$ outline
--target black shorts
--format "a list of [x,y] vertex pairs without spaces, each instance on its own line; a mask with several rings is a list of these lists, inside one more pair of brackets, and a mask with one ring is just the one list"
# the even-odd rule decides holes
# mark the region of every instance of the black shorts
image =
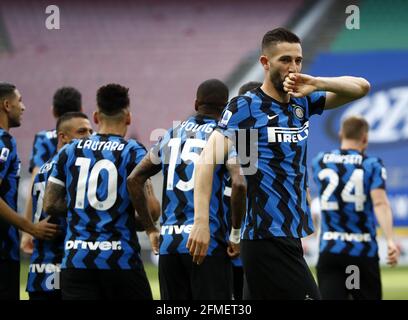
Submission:
[[232,294],[232,268],[230,259],[226,256],[207,256],[200,266],[192,262],[192,257],[188,254],[171,254],[169,255],[160,255],[159,260],[159,276],[161,299],[166,300],[231,300]]
[[[361,257],[354,257],[342,254],[324,253],[320,254],[317,266],[317,274],[320,291],[323,299],[336,300],[345,300],[349,299],[362,300],[380,300],[382,297],[382,289],[379,262],[377,257],[373,258]],[[348,267],[353,265],[359,268],[357,273],[355,267]]]
[[320,295],[315,281],[312,274],[303,257],[303,251],[301,240],[296,238],[280,237],[258,240],[241,240],[241,257],[243,264],[245,278],[244,279],[244,299],[254,299],[256,300],[263,299],[308,300],[313,299],[320,299]]
[[243,267],[239,266],[233,266],[233,299],[238,301],[242,300],[243,296]]
[[29,300],[36,301],[58,301],[62,300],[62,295],[61,290],[55,290],[51,291],[42,291],[28,292],[29,296]]
[[61,269],[61,287],[63,300],[149,300],[153,300],[151,289],[143,266],[138,268],[129,270],[110,270],[88,269]]
[[20,300],[20,262],[12,260],[0,260],[0,300]]

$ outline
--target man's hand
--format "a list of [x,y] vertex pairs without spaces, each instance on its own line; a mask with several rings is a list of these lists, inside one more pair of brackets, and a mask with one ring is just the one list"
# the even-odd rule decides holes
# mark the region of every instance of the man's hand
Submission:
[[389,240],[390,241],[387,241],[388,256],[387,257],[387,264],[388,264],[392,267],[396,266],[397,265],[400,253],[398,248],[394,242],[393,240]]
[[204,224],[194,223],[189,236],[187,244],[187,248],[188,248],[190,253],[193,257],[193,261],[199,265],[202,263],[207,253],[208,248],[210,240],[210,232],[208,224]]
[[158,229],[157,228],[153,228],[148,231],[146,231],[147,236],[148,235],[152,250],[155,255],[158,255],[159,253],[159,241],[160,233]]
[[29,234],[23,231],[20,245],[20,249],[25,253],[31,255],[33,252],[34,245],[33,242],[33,237]]
[[240,252],[240,244],[238,243],[234,243],[229,241],[228,244],[227,253],[230,258],[235,258],[239,256]]
[[290,73],[285,79],[283,85],[286,92],[290,95],[297,98],[304,97],[317,90],[314,77],[305,74],[295,73]]
[[33,231],[32,233],[35,238],[45,240],[49,240],[53,238],[58,234],[60,233],[58,224],[54,224],[48,223],[48,220],[52,217],[48,216],[48,217],[33,225]]

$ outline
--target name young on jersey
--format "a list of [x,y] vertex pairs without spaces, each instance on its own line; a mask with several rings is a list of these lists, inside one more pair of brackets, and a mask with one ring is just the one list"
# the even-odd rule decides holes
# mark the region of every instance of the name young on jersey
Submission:
[[212,132],[216,126],[214,123],[200,124],[202,125],[196,124],[198,123],[187,121],[185,121],[181,123],[180,127],[187,131],[196,132],[200,131],[210,134],[208,133],[212,133]]

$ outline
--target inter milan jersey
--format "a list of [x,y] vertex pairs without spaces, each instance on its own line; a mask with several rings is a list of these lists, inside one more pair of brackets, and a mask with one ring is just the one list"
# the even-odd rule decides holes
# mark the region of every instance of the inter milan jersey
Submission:
[[34,139],[32,152],[30,156],[30,161],[29,172],[31,173],[35,167],[40,167],[53,156],[56,151],[57,145],[57,134],[55,129],[53,130],[45,130],[41,131],[36,134]]
[[[66,226],[66,222],[65,218],[51,218],[50,222],[58,224],[61,234],[51,240],[44,240],[34,239],[34,248],[31,256],[27,284],[27,292],[44,291],[51,291],[55,289],[59,289],[59,285],[57,277],[59,273],[64,250],[64,241]],[[49,217],[43,210],[43,199],[49,174],[51,173],[56,157],[56,155],[42,166],[34,179],[32,190],[33,207],[32,208],[33,223],[35,223]]]
[[[262,239],[279,236],[288,237],[303,237],[313,232],[313,225],[306,199],[306,152],[309,127],[309,117],[314,114],[321,114],[325,104],[325,92],[315,92],[303,98],[291,98],[289,103],[281,103],[264,93],[261,88],[257,88],[231,100],[224,111],[218,126],[221,133],[232,139],[235,144],[247,181],[247,209],[242,239]],[[248,164],[247,158],[250,162],[249,167],[254,169],[245,169]]]
[[[223,195],[223,205],[226,222],[228,226],[228,230],[230,231],[232,227],[231,206],[231,194],[232,190],[231,179],[230,175],[227,173],[224,177],[224,181],[225,187]],[[231,260],[233,265],[236,267],[242,267],[242,262],[239,256]]]
[[[216,119],[196,115],[183,122],[177,127],[168,131],[161,141],[156,144],[151,151],[157,156],[157,162],[161,163],[164,176],[161,224],[161,234],[160,251],[161,255],[178,253],[183,254],[189,254],[186,244],[194,221],[194,179],[195,163],[198,159],[210,135],[216,127],[217,123]],[[223,180],[225,169],[222,165],[217,165],[214,174],[209,216],[210,232],[211,237],[208,251],[208,255],[225,255],[227,246],[227,228],[224,217],[222,198],[224,189]]]
[[[17,204],[18,188],[20,173],[20,160],[17,153],[17,148],[15,140],[8,132],[0,128],[0,177],[1,181],[0,190],[0,196],[12,210],[17,211]],[[0,259],[19,261],[19,234],[17,228],[16,228],[0,218]]]
[[126,141],[123,137],[116,135],[95,134],[87,139],[76,140],[61,150],[58,155],[49,180],[65,187],[67,198],[67,222],[68,226],[65,241],[65,252],[61,268],[96,269],[130,269],[141,263],[140,254],[140,247],[136,233],[135,211],[130,201],[126,181],[128,176],[145,155],[146,151],[142,145],[133,140]]
[[379,188],[385,189],[386,171],[380,159],[364,155],[355,150],[335,150],[327,153],[320,153],[313,161],[313,177],[318,187],[321,211],[320,252],[328,252],[338,254],[344,254],[352,256],[371,257],[378,257],[378,246],[376,240],[376,226],[372,200],[370,194],[371,190]]

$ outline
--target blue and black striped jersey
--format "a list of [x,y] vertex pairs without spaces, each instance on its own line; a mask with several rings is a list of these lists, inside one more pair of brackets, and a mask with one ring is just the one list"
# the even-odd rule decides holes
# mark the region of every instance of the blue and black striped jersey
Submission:
[[[194,221],[194,179],[195,163],[198,159],[210,135],[216,127],[217,123],[216,119],[196,115],[189,118],[178,126],[169,130],[163,138],[152,149],[153,154],[157,157],[157,163],[161,163],[164,176],[163,191],[161,225],[161,236],[160,251],[161,255],[178,253],[183,254],[189,254],[186,244]],[[223,180],[225,169],[222,165],[217,165],[213,180],[213,190],[210,201],[209,221],[210,225],[210,241],[208,255],[226,255],[227,241],[227,228],[224,217],[222,198],[224,187]]]
[[[264,93],[261,88],[257,88],[231,100],[224,111],[217,129],[226,136],[232,139],[236,146],[241,164],[245,167],[250,159],[250,167],[255,168],[252,172],[244,171],[247,182],[247,209],[242,239],[263,239],[273,237],[303,237],[313,232],[313,226],[309,208],[306,199],[306,156],[307,140],[309,129],[309,116],[316,114],[321,114],[325,104],[325,92],[315,92],[305,98],[291,98],[289,103],[281,103]],[[245,157],[249,151],[249,159]],[[242,144],[243,137],[247,138]]]
[[141,263],[140,254],[140,246],[137,238],[136,229],[135,211],[129,197],[126,180],[128,176],[145,155],[146,151],[142,145],[133,140],[126,141],[123,137],[116,135],[96,134],[86,139],[76,140],[65,147],[59,152],[49,180],[65,187],[68,211],[67,216],[68,229],[65,239],[65,252],[61,268],[94,269],[130,269]]
[[45,130],[41,131],[36,134],[34,139],[32,151],[30,157],[30,161],[29,170],[30,174],[36,166],[39,168],[46,162],[56,153],[57,145],[57,134],[55,129],[51,130]]
[[[46,240],[34,239],[34,245],[33,252],[31,256],[27,284],[27,292],[48,291],[59,289],[56,285],[56,277],[60,270],[64,249],[64,241],[66,226],[66,218],[60,218],[51,218],[50,222],[58,224],[61,234],[51,240]],[[33,223],[43,220],[48,216],[43,210],[43,202],[46,185],[56,159],[56,155],[42,166],[33,181],[32,194],[32,201],[33,205],[32,209]]]
[[[0,196],[12,210],[17,211],[17,205],[18,189],[20,174],[20,160],[17,153],[17,148],[15,140],[8,132],[0,128],[0,177],[1,181],[0,190]],[[19,234],[17,228],[16,228],[0,218],[0,259],[19,261]]]
[[370,194],[371,190],[379,188],[385,189],[386,171],[380,159],[364,155],[355,150],[345,150],[341,149],[319,154],[313,161],[313,178],[317,185],[319,195],[321,212],[320,252],[328,252],[338,254],[344,254],[352,256],[371,257],[378,257],[378,246],[376,240],[376,226],[372,200]]

